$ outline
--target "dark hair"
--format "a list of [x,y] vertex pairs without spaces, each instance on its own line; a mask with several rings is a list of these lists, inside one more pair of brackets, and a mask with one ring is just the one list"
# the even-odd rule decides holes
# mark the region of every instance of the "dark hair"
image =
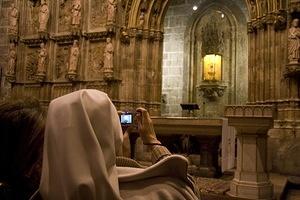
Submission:
[[9,195],[9,199],[28,199],[38,187],[41,173],[42,155],[44,134],[45,122],[45,113],[38,100],[30,98],[28,98],[21,100],[0,102],[0,107],[0,181],[3,187],[0,192],[0,199],[4,199],[3,195],[7,195],[7,191],[11,191]]

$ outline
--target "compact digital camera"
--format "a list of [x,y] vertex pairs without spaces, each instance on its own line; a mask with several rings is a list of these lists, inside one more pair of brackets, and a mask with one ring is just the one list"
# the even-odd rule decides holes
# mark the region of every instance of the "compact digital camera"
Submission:
[[133,113],[126,112],[126,113],[121,114],[120,117],[120,121],[122,125],[129,125],[133,124]]

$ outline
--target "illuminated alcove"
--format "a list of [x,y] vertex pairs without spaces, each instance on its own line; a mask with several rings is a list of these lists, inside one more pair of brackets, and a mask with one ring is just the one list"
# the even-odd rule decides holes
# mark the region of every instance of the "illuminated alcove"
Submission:
[[[230,0],[226,3],[217,0],[213,1],[195,1],[188,3],[171,2],[165,17],[164,24],[164,35],[162,93],[162,116],[182,116],[182,111],[180,107],[180,103],[199,103],[200,109],[195,115],[199,117],[219,117],[223,115],[223,109],[225,105],[232,104],[241,104],[246,103],[248,86],[248,64],[247,23],[247,8],[244,1]],[[213,98],[206,96],[207,92],[213,92]],[[215,66],[210,65],[212,60],[216,61]]]

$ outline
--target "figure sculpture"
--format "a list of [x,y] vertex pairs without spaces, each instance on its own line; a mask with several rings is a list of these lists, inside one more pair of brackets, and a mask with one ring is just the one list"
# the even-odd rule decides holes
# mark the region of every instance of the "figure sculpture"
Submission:
[[68,73],[71,74],[76,74],[77,68],[79,57],[79,49],[78,40],[74,40],[73,45],[71,48],[70,53],[69,62],[69,66]]
[[14,3],[12,3],[10,8],[9,15],[9,30],[10,34],[15,35],[18,33],[18,20],[19,12],[17,8]]
[[39,76],[45,76],[46,72],[46,62],[47,54],[47,50],[44,43],[41,43],[40,47],[41,47],[38,58],[37,74]]
[[10,43],[9,48],[9,54],[8,67],[7,72],[6,74],[11,76],[15,74],[16,59],[17,57],[16,51],[16,47],[14,43]]
[[113,56],[114,48],[112,43],[111,38],[107,38],[106,41],[106,46],[104,52],[104,69],[107,70],[111,70],[112,72],[113,68]]
[[107,9],[107,22],[115,22],[116,8],[117,8],[115,0],[108,0]]
[[139,28],[143,28],[145,21],[145,13],[142,11],[139,17]]
[[39,32],[46,32],[47,28],[47,25],[49,17],[49,8],[46,1],[42,1],[39,12]]
[[79,0],[73,0],[72,9],[72,20],[71,24],[74,26],[78,26],[80,25],[81,17],[81,1]]
[[300,35],[299,20],[300,19],[296,18],[292,20],[291,26],[288,32],[288,57],[289,63],[299,63],[300,53]]

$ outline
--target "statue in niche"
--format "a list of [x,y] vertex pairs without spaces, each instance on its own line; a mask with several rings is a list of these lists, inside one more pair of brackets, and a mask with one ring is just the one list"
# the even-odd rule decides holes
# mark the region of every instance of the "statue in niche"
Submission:
[[105,70],[111,70],[112,72],[113,68],[113,58],[114,48],[112,43],[111,38],[108,37],[106,40],[106,44],[104,52],[104,57],[103,61],[104,65],[103,65]]
[[292,20],[291,26],[288,32],[288,57],[289,63],[299,63],[300,55],[300,35],[299,20],[300,19],[296,18]]
[[49,8],[46,1],[44,0],[42,0],[39,12],[39,32],[46,32],[47,28],[47,25],[49,17]]
[[145,21],[145,14],[143,11],[140,13],[139,20],[139,28],[143,28]]
[[108,0],[107,5],[107,22],[113,23],[114,21],[115,23],[115,18],[117,6],[115,0]]
[[72,19],[71,24],[76,27],[78,27],[80,25],[81,17],[81,0],[73,0],[72,8],[71,13],[72,11]]
[[47,50],[44,43],[41,43],[40,47],[41,47],[38,57],[37,75],[37,76],[41,76],[44,77],[46,73],[46,62],[47,54]]
[[16,47],[14,43],[10,43],[9,48],[9,53],[8,68],[6,74],[10,76],[13,76],[15,73],[15,69],[17,56],[16,51]]
[[80,54],[78,40],[74,40],[73,45],[70,50],[69,65],[68,74],[76,74],[77,70],[78,63],[79,57],[79,52]]
[[9,30],[10,34],[15,35],[18,33],[18,20],[19,12],[17,8],[14,3],[12,3],[9,11]]
[[157,23],[157,21],[156,21],[160,13],[162,5],[163,0],[157,0],[154,4],[152,12],[151,23],[151,28],[155,28],[154,27]]
[[257,12],[256,1],[254,0],[250,0],[250,4],[252,17],[253,19],[257,17]]

